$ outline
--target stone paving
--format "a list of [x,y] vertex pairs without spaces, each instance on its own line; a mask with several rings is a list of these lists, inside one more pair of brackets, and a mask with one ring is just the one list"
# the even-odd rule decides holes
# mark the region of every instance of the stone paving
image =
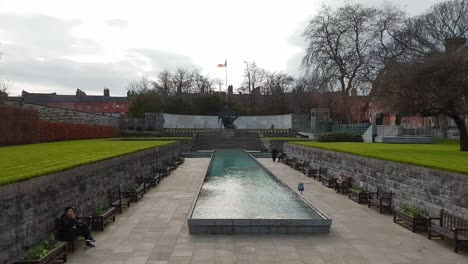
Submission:
[[79,249],[70,254],[68,263],[105,264],[127,264],[212,263],[264,263],[345,264],[404,264],[408,263],[443,264],[468,264],[468,255],[466,251],[456,255],[450,245],[444,241],[428,240],[424,234],[415,234],[393,223],[390,215],[380,215],[376,209],[368,209],[365,205],[360,205],[310,179],[282,164],[274,163],[269,159],[260,159],[261,163],[295,189],[298,182],[305,182],[304,197],[333,219],[332,230],[329,235],[189,235],[186,219],[209,163],[209,158],[189,159],[159,185],[148,193],[140,202],[134,204],[117,217],[117,221],[108,225],[105,232],[94,232],[97,247],[92,249]]

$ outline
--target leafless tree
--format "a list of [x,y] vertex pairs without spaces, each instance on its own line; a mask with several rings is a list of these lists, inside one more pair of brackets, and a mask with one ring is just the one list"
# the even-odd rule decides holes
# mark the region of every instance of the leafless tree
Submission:
[[291,91],[294,83],[294,77],[291,76],[285,73],[277,73],[273,72],[275,73],[266,73],[265,76],[265,85],[266,89],[264,94],[270,94],[275,95],[284,94]]
[[193,89],[195,93],[205,94],[210,92],[212,88],[213,82],[214,81],[209,78],[209,76],[205,76],[201,74],[201,72],[199,68],[195,68],[193,72]]
[[446,115],[454,120],[460,133],[460,149],[463,151],[468,151],[468,146],[467,127],[464,118],[468,104],[466,100],[468,97],[468,49],[464,48],[450,53],[427,56],[423,60],[412,63],[400,63],[389,66],[386,71],[381,74],[376,84],[376,94],[388,104],[392,103],[393,108],[403,114],[419,114],[423,116],[427,116]]
[[151,83],[153,87],[159,94],[163,96],[167,96],[174,93],[172,78],[172,76],[170,72],[166,69],[164,69],[164,70],[158,73],[158,76],[156,81],[152,81]]
[[138,80],[134,80],[129,83],[127,89],[132,94],[145,94],[152,90],[152,86],[151,81],[146,77],[148,76],[143,76]]
[[434,5],[425,13],[417,17],[408,20],[408,26],[413,43],[412,47],[415,55],[422,57],[428,53],[443,53],[446,49],[446,39],[455,38],[464,38],[468,37],[468,0],[453,0],[439,3]]
[[242,87],[244,87],[245,92],[249,91],[247,92],[250,94],[256,89],[260,87],[264,84],[265,78],[265,70],[257,66],[256,62],[254,61],[250,62],[244,61],[245,65]]
[[187,87],[190,82],[191,84],[191,74],[188,68],[186,67],[178,67],[172,76],[172,81],[174,86],[176,90],[176,95],[180,95],[187,90],[188,90]]
[[14,84],[9,81],[5,80],[0,80],[0,98],[4,98],[8,97],[9,93],[9,88]]

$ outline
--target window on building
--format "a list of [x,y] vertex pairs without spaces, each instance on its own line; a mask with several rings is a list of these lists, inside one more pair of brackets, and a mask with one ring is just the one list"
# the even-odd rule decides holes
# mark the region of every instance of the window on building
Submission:
[[85,108],[89,111],[91,110],[91,106],[89,105]]
[[125,109],[125,105],[121,105],[120,109],[121,107],[121,109]]
[[115,105],[114,103],[112,107],[114,108],[112,109],[114,109],[118,108],[117,107],[116,103]]
[[95,110],[97,111],[101,109],[100,108],[99,106],[95,106]]
[[108,105],[105,105],[104,108],[106,110],[108,110],[109,106],[108,108]]
[[80,105],[79,107],[78,105],[78,110],[82,111],[83,109],[84,108]]

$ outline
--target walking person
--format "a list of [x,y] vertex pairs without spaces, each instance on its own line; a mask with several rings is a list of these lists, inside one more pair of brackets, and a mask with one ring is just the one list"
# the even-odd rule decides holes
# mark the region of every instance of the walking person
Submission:
[[278,154],[279,152],[275,147],[272,151],[272,156],[273,162],[275,162]]

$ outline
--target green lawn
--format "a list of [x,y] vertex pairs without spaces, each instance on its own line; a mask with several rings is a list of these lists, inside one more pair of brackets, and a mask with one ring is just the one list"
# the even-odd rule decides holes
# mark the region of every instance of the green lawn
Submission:
[[265,137],[265,139],[276,141],[312,141],[311,139],[307,138],[290,137]]
[[97,140],[86,140],[66,141],[15,146],[0,147],[0,186],[60,171],[102,160],[124,155],[130,153],[158,146],[170,144],[176,142],[173,140],[158,140],[130,141],[114,139],[99,139]]
[[441,141],[436,144],[400,144],[360,143],[332,142],[334,143],[314,142],[290,142],[293,144],[341,152],[353,154],[367,157],[392,161],[449,171],[465,174],[468,174],[468,152],[460,152],[458,142],[454,141]]

